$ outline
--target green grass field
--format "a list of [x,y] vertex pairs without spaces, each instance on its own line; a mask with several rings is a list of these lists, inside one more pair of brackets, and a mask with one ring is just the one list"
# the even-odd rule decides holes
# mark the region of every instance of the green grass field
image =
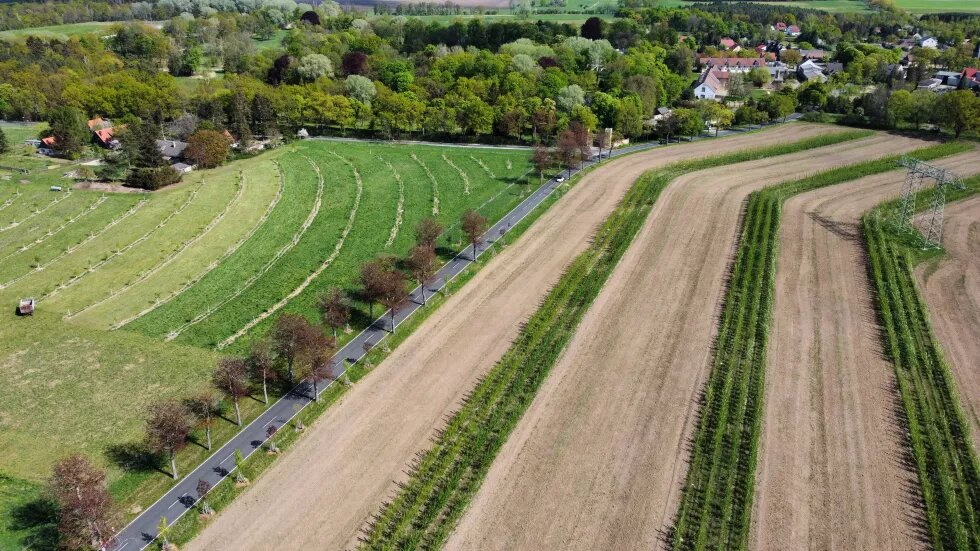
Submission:
[[28,36],[34,36],[47,39],[52,38],[65,39],[70,36],[91,33],[103,33],[116,22],[87,22],[83,23],[68,24],[12,30],[9,30],[0,32],[0,39],[16,39],[25,38]]
[[[360,143],[310,139],[213,170],[192,172],[181,184],[153,194],[109,193],[82,190],[48,191],[50,183],[70,184],[61,176],[69,164],[26,174],[1,173],[0,213],[0,373],[7,382],[0,391],[0,548],[17,547],[47,534],[44,522],[26,522],[25,496],[36,496],[55,459],[76,450],[109,467],[111,490],[128,511],[133,504],[148,504],[170,486],[169,476],[152,469],[126,469],[141,438],[143,411],[150,402],[165,397],[185,397],[206,386],[222,342],[229,345],[223,352],[239,352],[265,332],[281,312],[298,312],[316,320],[315,297],[332,285],[354,292],[360,264],[380,253],[403,256],[414,243],[413,226],[424,217],[435,215],[449,230],[440,245],[443,255],[464,244],[456,223],[464,210],[475,207],[493,221],[511,208],[534,186],[517,183],[529,172],[529,150]],[[39,299],[35,317],[15,318],[16,301],[27,295]],[[201,460],[207,452],[194,445],[179,460],[185,469]],[[368,305],[360,304],[351,328],[356,331],[368,322]],[[242,411],[247,419],[259,414],[263,404],[250,399]],[[0,164],[31,159],[17,150],[0,158]],[[7,132],[17,141],[37,133],[34,127]],[[216,437],[227,438],[236,430],[234,424],[222,422]]]

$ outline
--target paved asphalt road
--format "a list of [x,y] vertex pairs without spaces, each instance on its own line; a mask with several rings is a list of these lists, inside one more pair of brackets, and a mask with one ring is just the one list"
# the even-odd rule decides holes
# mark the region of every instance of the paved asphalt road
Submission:
[[[185,473],[175,486],[156,502],[147,508],[117,535],[115,550],[137,551],[146,547],[155,540],[161,518],[165,517],[171,525],[194,506],[198,500],[196,489],[199,480],[206,480],[213,487],[234,471],[234,452],[239,449],[246,458],[259,449],[267,439],[267,426],[274,424],[277,428],[285,425],[312,401],[312,386],[304,381],[271,406],[256,419],[245,427],[232,439],[222,446],[190,473]],[[332,379],[336,380],[344,373],[348,365],[355,363],[389,333],[392,323],[390,312],[385,312],[369,327],[338,351],[334,358]],[[491,247],[497,239],[508,232],[544,201],[560,184],[552,179],[540,187],[488,230],[484,235],[483,244],[477,246],[477,257]],[[438,272],[432,285],[426,286],[427,295],[439,290],[472,263],[472,246],[459,253]],[[409,305],[394,315],[394,323],[396,327],[421,307],[420,287],[411,292]],[[613,157],[658,147],[658,143],[644,143],[613,150]],[[756,126],[719,132],[719,137],[760,128]],[[317,389],[321,395],[331,385],[322,385]]]

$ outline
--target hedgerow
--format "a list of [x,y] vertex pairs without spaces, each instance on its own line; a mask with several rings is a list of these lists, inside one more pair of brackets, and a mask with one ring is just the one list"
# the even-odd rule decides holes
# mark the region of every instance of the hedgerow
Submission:
[[[921,235],[910,236],[896,221],[898,208],[896,200],[875,208],[863,217],[863,232],[869,258],[869,273],[874,286],[878,317],[883,327],[886,353],[894,364],[897,382],[905,417],[904,421],[921,488],[929,537],[935,549],[980,549],[980,464],[972,444],[969,425],[959,401],[955,381],[930,324],[926,307],[915,284],[913,254],[919,251]],[[968,180],[968,188],[964,195],[980,191],[980,176]]]
[[503,357],[479,383],[439,435],[434,446],[425,453],[414,467],[410,478],[394,498],[380,510],[368,531],[363,547],[373,549],[432,549],[441,546],[481,483],[494,458],[527,407],[559,355],[571,338],[578,324],[641,227],[663,188],[678,175],[689,171],[798,151],[866,136],[867,132],[847,132],[764,148],[679,163],[643,175],[630,189],[623,200],[599,228],[590,246],[571,263],[526,324]]
[[[830,170],[755,192],[750,195],[720,322],[710,374],[706,383],[697,427],[694,435],[689,468],[672,534],[673,547],[679,549],[744,549],[747,545],[754,488],[754,475],[763,410],[765,366],[770,325],[781,205],[785,199],[799,193],[895,169],[898,157],[892,156]],[[970,147],[964,144],[952,143],[920,149],[910,155],[926,160],[961,152]]]

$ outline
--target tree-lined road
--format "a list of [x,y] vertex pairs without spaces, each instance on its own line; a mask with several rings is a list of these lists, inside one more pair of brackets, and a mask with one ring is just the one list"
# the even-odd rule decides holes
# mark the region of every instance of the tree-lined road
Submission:
[[[161,518],[165,516],[170,526],[194,506],[198,499],[196,490],[199,480],[205,480],[213,487],[233,472],[235,452],[239,449],[246,458],[263,446],[267,439],[267,426],[283,427],[312,401],[312,385],[304,381],[262,413],[197,467],[175,484],[173,488],[156,502],[148,507],[117,535],[117,550],[143,549],[156,539]],[[384,312],[373,324],[355,337],[337,352],[332,363],[332,379],[338,380],[350,365],[358,361],[388,335],[392,327],[390,312]],[[562,184],[553,178],[541,186],[484,233],[483,242],[476,247],[477,258],[490,248],[545,201]],[[473,262],[473,247],[467,247],[441,268],[426,289],[426,293],[438,292]],[[421,308],[421,288],[417,287],[411,291],[409,304],[394,315],[394,327],[398,326]],[[613,151],[611,157],[619,157],[627,154],[659,147],[655,142],[631,146]],[[752,127],[739,130],[721,131],[719,137],[759,128]],[[330,384],[318,388],[319,395],[325,392]],[[595,165],[589,162],[585,168]],[[572,176],[580,171],[573,170]]]

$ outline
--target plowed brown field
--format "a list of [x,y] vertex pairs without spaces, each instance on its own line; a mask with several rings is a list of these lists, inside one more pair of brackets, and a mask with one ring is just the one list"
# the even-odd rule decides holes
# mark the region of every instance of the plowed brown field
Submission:
[[708,364],[727,265],[732,258],[743,202],[752,190],[816,172],[923,146],[923,142],[879,134],[871,138],[810,151],[687,174],[667,186],[645,224],[588,313],[572,341],[490,469],[486,480],[446,547],[450,549],[564,550],[585,549],[651,549],[661,545],[660,536],[672,521],[686,470],[687,446]]
[[[893,365],[885,359],[864,254],[859,218],[869,209],[900,194],[906,173],[897,170],[795,196],[784,205],[780,230],[773,321],[766,374],[765,413],[757,474],[756,498],[751,538],[753,549],[914,549],[924,547],[915,530],[919,515],[916,474],[902,464],[906,443],[896,415],[897,393]],[[959,172],[980,169],[980,154],[972,151],[933,163]]]
[[[794,124],[758,133],[655,150],[616,160],[589,174],[536,222],[533,228],[490,262],[488,266],[443,305],[374,372],[359,383],[315,425],[301,441],[185,549],[339,549],[352,545],[365,521],[394,492],[414,454],[430,445],[428,440],[480,377],[500,358],[518,332],[519,323],[527,318],[566,266],[586,245],[595,228],[613,209],[633,181],[645,170],[680,160],[792,141],[815,135],[840,131],[834,127]],[[869,152],[893,147],[880,139],[861,151]]]
[[980,454],[980,196],[949,204],[945,210],[943,245],[949,255],[935,264],[923,264],[916,269],[917,282],[927,304],[932,325],[956,380],[962,405],[971,425],[974,447]]

